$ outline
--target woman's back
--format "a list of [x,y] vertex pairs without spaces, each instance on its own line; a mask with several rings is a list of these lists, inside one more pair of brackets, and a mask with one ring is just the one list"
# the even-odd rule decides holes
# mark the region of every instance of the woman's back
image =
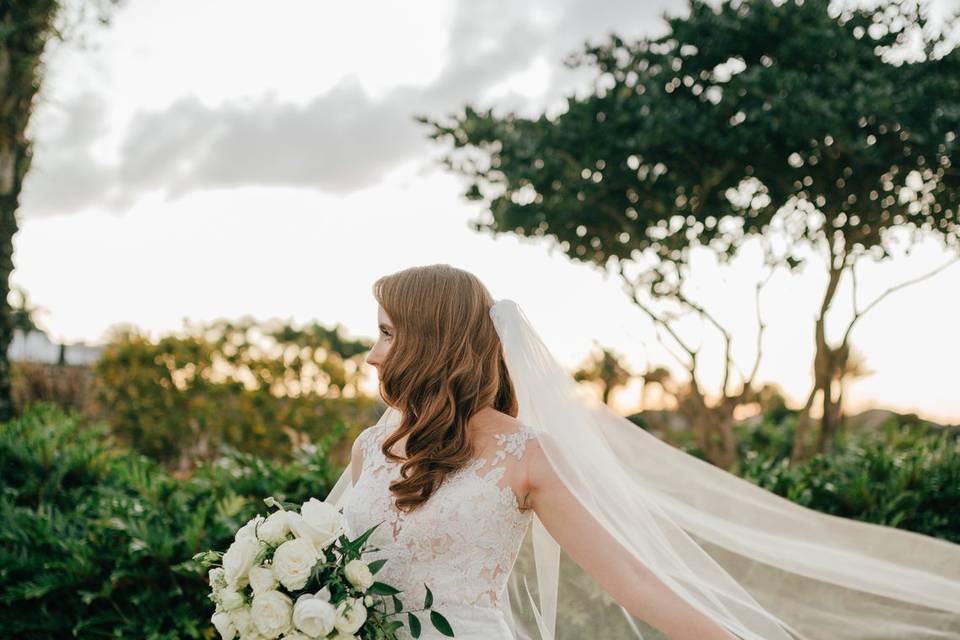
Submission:
[[449,618],[457,638],[511,638],[500,612],[506,583],[532,515],[530,510],[522,511],[511,483],[521,471],[524,451],[536,432],[525,424],[512,432],[492,434],[485,452],[466,466],[446,476],[441,485],[428,500],[410,513],[397,511],[388,483],[399,477],[400,464],[386,459],[380,448],[387,433],[386,424],[365,429],[356,440],[363,457],[360,474],[343,510],[351,538],[383,520],[367,542],[378,550],[364,555],[367,562],[384,557],[388,560],[376,578],[403,591],[399,596],[406,608],[422,607],[426,584],[434,595],[434,607]]

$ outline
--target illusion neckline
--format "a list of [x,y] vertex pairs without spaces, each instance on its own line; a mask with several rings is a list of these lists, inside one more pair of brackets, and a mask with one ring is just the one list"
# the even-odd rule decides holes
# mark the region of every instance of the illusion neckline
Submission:
[[[514,431],[509,433],[493,433],[492,435],[497,444],[493,449],[493,455],[492,459],[495,460],[499,452],[503,447],[505,443],[509,443],[510,440],[520,435],[529,433],[536,434],[536,430],[531,426],[521,421],[518,428]],[[390,428],[386,423],[379,425],[382,437],[380,443],[389,433]],[[474,458],[460,469],[464,469],[477,461],[489,461],[485,456],[479,456]],[[400,464],[386,458],[379,446],[377,448],[386,462],[393,462],[393,464]]]

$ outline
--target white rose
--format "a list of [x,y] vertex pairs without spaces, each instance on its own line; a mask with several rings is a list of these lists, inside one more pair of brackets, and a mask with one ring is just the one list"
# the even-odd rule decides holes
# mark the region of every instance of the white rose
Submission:
[[282,640],[312,640],[309,636],[303,634],[297,631],[292,631],[294,632],[289,632],[282,637]]
[[251,607],[251,616],[259,632],[268,638],[276,638],[290,630],[293,604],[290,598],[281,592],[274,590],[255,595]]
[[374,604],[374,598],[370,595],[366,595],[363,600],[365,605],[369,608],[370,607]]
[[234,627],[239,635],[244,638],[250,635],[251,630],[255,630],[252,621],[251,614],[251,610],[249,606],[244,606],[229,612],[230,619]]
[[208,572],[209,585],[214,593],[218,592],[226,587],[226,581],[224,569],[221,567],[213,567]]
[[293,611],[293,622],[296,627],[311,637],[325,636],[333,630],[336,618],[336,611],[332,604],[319,595],[303,594],[296,601]]
[[374,581],[373,576],[367,564],[359,559],[354,559],[347,563],[344,570],[346,578],[353,586],[363,592],[370,587]]
[[298,590],[304,588],[310,576],[311,572],[319,557],[312,543],[308,540],[296,538],[282,543],[276,550],[273,557],[273,571],[278,581],[288,590]]
[[298,537],[311,539],[318,549],[322,550],[335,540],[344,530],[343,516],[336,507],[331,504],[312,498],[301,505],[300,513],[288,512],[288,518],[290,527]]
[[339,603],[336,610],[336,617],[334,625],[338,631],[349,634],[352,634],[359,630],[366,620],[367,616],[367,611],[363,604],[362,598],[347,598]]
[[230,611],[244,605],[245,603],[243,595],[235,590],[227,588],[219,592],[219,601],[224,611]]
[[283,511],[277,511],[270,514],[257,530],[257,535],[261,541],[271,544],[278,544],[283,542],[286,538],[290,530],[287,517],[287,512]]
[[224,611],[218,611],[212,615],[211,621],[223,640],[233,640],[237,633],[237,630],[230,614]]
[[266,566],[258,566],[250,569],[248,576],[249,583],[254,595],[275,589],[278,583],[272,567]]
[[247,584],[247,576],[250,569],[253,565],[257,554],[260,550],[260,543],[254,538],[242,537],[231,544],[222,559],[227,584],[234,588],[241,588]]
[[264,521],[263,516],[258,514],[252,518],[235,533],[235,540],[239,540],[243,538],[256,538],[256,526]]
[[352,634],[348,634],[341,632],[337,632],[334,636],[330,636],[329,640],[357,640],[357,636]]
[[306,540],[314,544],[314,534],[312,529],[298,512],[288,512],[288,524],[291,530],[297,539],[301,539]]

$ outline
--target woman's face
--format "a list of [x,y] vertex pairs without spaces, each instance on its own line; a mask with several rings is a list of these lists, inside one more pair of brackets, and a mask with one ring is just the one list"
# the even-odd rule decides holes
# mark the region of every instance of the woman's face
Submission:
[[378,304],[378,339],[366,358],[366,362],[374,367],[378,367],[388,352],[393,341],[394,337],[394,328],[389,318],[384,310]]

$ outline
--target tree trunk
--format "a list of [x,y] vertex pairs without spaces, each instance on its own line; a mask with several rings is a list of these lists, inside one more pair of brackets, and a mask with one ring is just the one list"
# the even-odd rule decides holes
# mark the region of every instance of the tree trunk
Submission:
[[[0,422],[5,422],[14,418],[14,411],[11,392],[10,365],[7,356],[13,335],[13,324],[8,301],[10,273],[13,269],[12,254],[13,250],[12,239],[17,230],[17,223],[15,215],[20,187],[18,180],[11,180],[11,174],[15,171],[16,161],[11,161],[10,156],[15,155],[4,148],[0,148],[0,185],[0,241]],[[11,162],[8,169],[7,162]]]
[[813,370],[814,376],[814,384],[796,427],[791,462],[791,466],[809,457],[811,451],[806,447],[812,421],[810,414],[818,394],[822,394],[821,405],[824,411],[821,423],[821,430],[817,440],[818,447],[824,431],[832,431],[833,406],[832,383],[835,376],[835,353],[826,340],[825,317],[836,294],[844,266],[836,264],[836,256],[831,249],[829,280],[815,325],[815,354]]
[[737,460],[737,443],[733,427],[733,410],[737,405],[725,399],[715,406],[708,406],[704,397],[696,385],[692,385],[688,396],[682,404],[681,409],[686,415],[694,432],[697,444],[709,462],[722,469],[730,470]]
[[25,133],[40,84],[40,63],[46,42],[50,35],[59,6],[58,1],[49,0],[29,3],[5,3],[0,10],[0,29],[4,33],[0,39],[0,422],[9,420],[15,416],[11,395],[10,368],[7,355],[13,335],[12,311],[8,299],[10,288],[9,278],[13,268],[13,238],[18,229],[16,214],[24,178],[30,166],[31,158],[31,145]]
[[828,442],[832,439],[832,435],[836,427],[834,416],[835,401],[833,397],[833,379],[829,378],[824,381],[824,387],[822,390],[822,401],[821,405],[823,415],[821,419],[821,425],[817,437],[814,452],[824,452]]

